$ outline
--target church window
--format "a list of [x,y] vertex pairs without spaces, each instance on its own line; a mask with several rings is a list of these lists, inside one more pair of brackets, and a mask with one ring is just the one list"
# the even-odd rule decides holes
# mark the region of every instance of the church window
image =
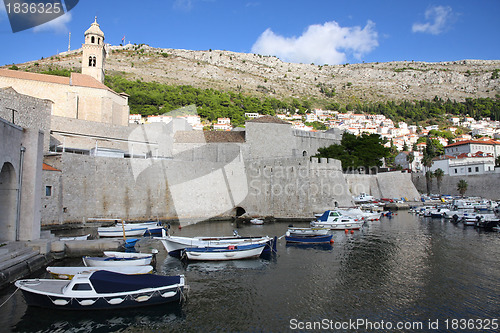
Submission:
[[89,56],[89,67],[96,67],[96,57],[94,56]]
[[89,56],[89,65],[91,68],[92,64],[92,56]]
[[96,67],[96,58],[94,55],[92,58],[93,61],[92,66],[95,67]]
[[95,37],[93,36],[91,36],[91,43],[94,44],[95,42]]
[[100,44],[100,38],[98,38],[98,44]]

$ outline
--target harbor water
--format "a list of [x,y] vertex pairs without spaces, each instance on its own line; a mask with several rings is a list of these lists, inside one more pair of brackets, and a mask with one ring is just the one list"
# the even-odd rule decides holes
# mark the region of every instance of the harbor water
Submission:
[[[279,332],[296,331],[307,332],[322,331],[351,332],[500,332],[500,233],[483,231],[442,220],[418,217],[404,211],[391,218],[384,217],[379,221],[367,222],[361,230],[350,233],[334,231],[333,244],[324,246],[308,246],[286,245],[284,238],[278,242],[277,253],[269,258],[222,262],[207,262],[183,263],[179,259],[168,256],[159,242],[140,242],[141,250],[147,251],[154,246],[160,250],[156,268],[160,275],[184,274],[190,287],[187,300],[184,304],[115,311],[89,311],[81,312],[53,311],[27,307],[20,291],[16,292],[13,286],[1,291],[0,324],[3,332]],[[236,228],[241,236],[254,235],[282,236],[290,223],[278,222],[261,225],[236,225],[228,221],[216,221],[171,230],[178,236],[231,235]],[[72,259],[58,265],[82,264],[80,260]],[[294,226],[308,226],[307,222],[300,223],[294,222]]]

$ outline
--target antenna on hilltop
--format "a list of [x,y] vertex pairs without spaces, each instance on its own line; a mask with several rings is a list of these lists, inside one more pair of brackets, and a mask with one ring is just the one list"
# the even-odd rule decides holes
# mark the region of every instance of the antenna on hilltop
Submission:
[[70,51],[71,39],[71,32],[69,32],[69,36],[68,49],[68,53]]

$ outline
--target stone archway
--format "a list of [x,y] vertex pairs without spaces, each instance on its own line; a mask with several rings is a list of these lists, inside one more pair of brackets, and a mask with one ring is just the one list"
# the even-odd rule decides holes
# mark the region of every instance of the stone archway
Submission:
[[16,223],[17,201],[17,194],[18,188],[16,172],[12,164],[7,162],[2,165],[0,172],[0,240],[5,241],[16,241]]
[[235,209],[235,213],[236,217],[239,217],[245,214],[246,212],[244,208],[240,207],[236,207]]

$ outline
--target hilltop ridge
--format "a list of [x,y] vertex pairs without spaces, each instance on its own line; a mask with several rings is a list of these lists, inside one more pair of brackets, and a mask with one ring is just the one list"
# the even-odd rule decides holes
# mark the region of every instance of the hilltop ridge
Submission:
[[[106,75],[120,74],[131,80],[153,81],[175,85],[191,85],[196,87],[239,92],[260,96],[275,97],[279,99],[297,98],[327,99],[341,104],[408,100],[428,100],[437,96],[443,99],[462,101],[468,98],[494,97],[500,93],[500,60],[464,60],[433,63],[413,61],[404,61],[380,63],[367,63],[336,65],[323,65],[288,63],[271,56],[217,50],[197,51],[177,49],[154,48],[146,45],[129,45],[123,46],[109,46],[106,62]],[[52,57],[17,65],[21,70],[38,71],[49,68],[60,68],[78,70],[81,65],[81,49],[59,54]]]

